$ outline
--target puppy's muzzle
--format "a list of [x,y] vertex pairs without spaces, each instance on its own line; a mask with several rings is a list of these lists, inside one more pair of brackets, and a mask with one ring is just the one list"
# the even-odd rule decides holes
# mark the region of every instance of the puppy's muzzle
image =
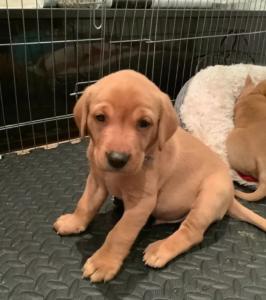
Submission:
[[106,153],[107,159],[110,166],[115,169],[120,169],[124,167],[127,163],[130,157],[130,154],[129,154],[122,152],[111,151]]

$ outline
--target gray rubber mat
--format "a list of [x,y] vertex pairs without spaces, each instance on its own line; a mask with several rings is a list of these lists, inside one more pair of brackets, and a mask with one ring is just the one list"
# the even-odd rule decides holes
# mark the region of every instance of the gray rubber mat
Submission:
[[[74,144],[64,144],[53,150],[36,150],[26,156],[7,155],[0,162],[0,299],[38,300],[43,299],[51,300],[58,299],[124,299],[128,300],[149,299],[221,300],[230,299],[261,300],[266,299],[266,234],[251,225],[227,218],[210,227],[202,243],[185,254],[175,259],[164,269],[154,270],[145,266],[142,261],[142,252],[150,242],[165,237],[175,230],[178,225],[157,225],[147,224],[137,240],[119,275],[110,283],[93,284],[81,277],[81,268],[86,259],[102,244],[107,233],[119,218],[121,211],[109,200],[85,233],[76,236],[60,237],[52,230],[52,222],[61,214],[72,210],[83,190],[88,169],[85,153],[86,143]],[[248,205],[253,209],[266,217],[266,201]]]

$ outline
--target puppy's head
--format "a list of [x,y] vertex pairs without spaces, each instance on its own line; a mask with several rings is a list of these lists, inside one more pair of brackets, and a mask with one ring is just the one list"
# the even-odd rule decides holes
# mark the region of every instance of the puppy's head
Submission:
[[76,122],[82,136],[86,135],[90,135],[93,145],[92,149],[93,160],[97,167],[104,171],[115,171],[131,173],[137,172],[142,166],[146,155],[149,155],[152,150],[157,149],[162,150],[164,145],[177,129],[178,123],[177,116],[167,95],[163,93],[150,81],[144,76],[139,73],[129,70],[123,70],[104,77],[95,84],[86,89],[74,108],[74,114]]

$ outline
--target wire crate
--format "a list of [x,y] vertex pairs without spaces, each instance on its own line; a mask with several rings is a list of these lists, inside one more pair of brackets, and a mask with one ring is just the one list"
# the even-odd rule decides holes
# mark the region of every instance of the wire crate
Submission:
[[266,1],[232,1],[216,0],[202,1],[180,0],[134,1],[130,0],[86,1],[45,0],[41,1],[0,1],[0,154],[17,151],[24,152],[29,149],[72,140],[79,136],[72,117],[73,106],[84,87],[95,82],[103,76],[117,70],[130,68],[144,73],[174,100],[182,85],[199,70],[209,65],[219,64],[246,63],[265,64],[265,44],[266,24],[265,13]]

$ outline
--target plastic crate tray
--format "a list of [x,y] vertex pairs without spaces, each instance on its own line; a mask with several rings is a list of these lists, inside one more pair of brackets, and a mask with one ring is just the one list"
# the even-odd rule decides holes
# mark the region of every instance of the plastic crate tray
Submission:
[[[175,230],[178,225],[156,225],[147,224],[143,229],[117,277],[109,283],[93,284],[81,277],[81,269],[84,262],[103,242],[109,230],[119,218],[121,211],[109,200],[85,233],[76,236],[60,237],[52,230],[52,224],[58,216],[73,209],[84,187],[88,166],[85,153],[87,144],[83,142],[75,145],[68,143],[51,150],[35,150],[30,155],[18,156],[14,154],[6,155],[0,163],[0,299],[38,300],[71,299],[124,299],[128,300],[149,299],[223,300],[227,299],[260,300],[266,299],[266,234],[252,226],[227,217],[210,227],[203,242],[198,246],[178,257],[161,270],[155,270],[145,266],[142,261],[143,250],[152,241],[163,238]],[[266,217],[266,201],[247,205]]]

